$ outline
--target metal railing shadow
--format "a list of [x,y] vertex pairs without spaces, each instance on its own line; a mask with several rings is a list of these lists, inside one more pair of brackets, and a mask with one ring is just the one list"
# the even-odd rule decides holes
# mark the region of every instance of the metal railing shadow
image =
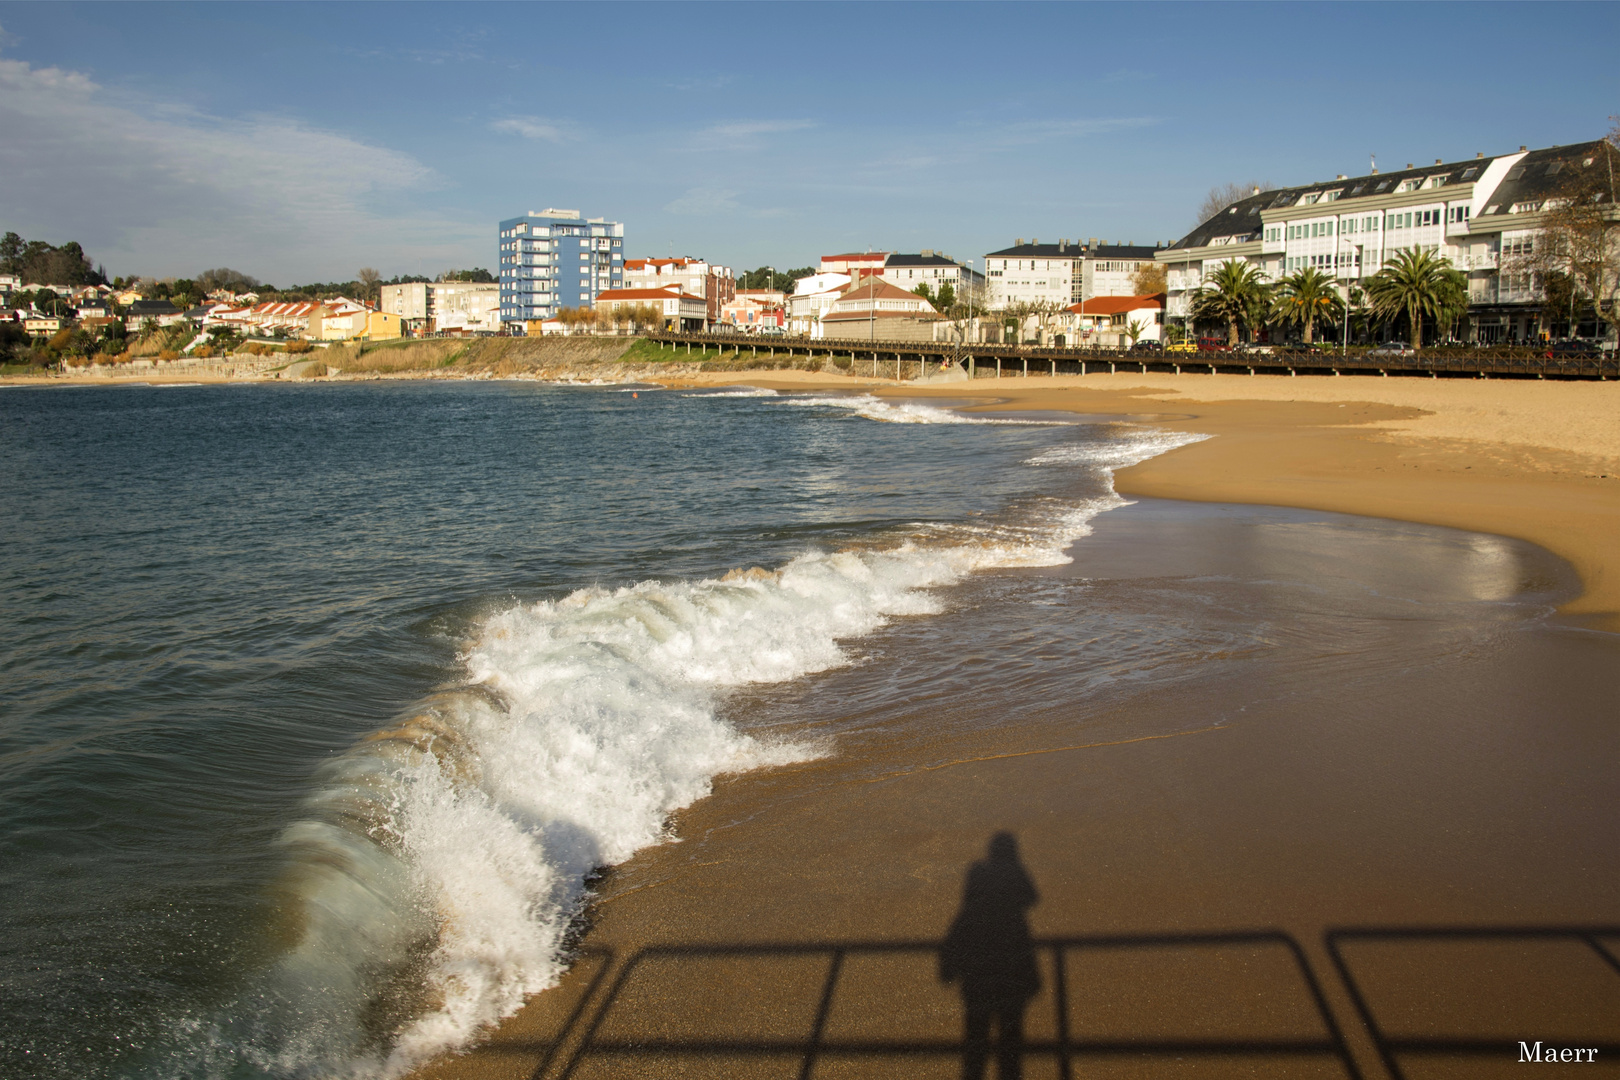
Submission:
[[[975,1054],[1046,1063],[1064,1078],[1077,1075],[1077,1062],[1087,1058],[1231,1058],[1313,1059],[1354,1080],[1361,1075],[1302,949],[1292,936],[1279,931],[1040,937],[1031,942],[1051,980],[1040,1006],[1048,1015],[1030,1018],[1031,1032],[1011,1045],[976,1045],[958,1032],[897,1033],[882,1012],[917,989],[894,983],[887,1001],[871,993],[871,970],[886,960],[908,962],[913,971],[937,965],[943,943],[936,941],[861,941],[649,946],[630,956],[621,966],[587,1026],[575,1035],[561,1071],[549,1072],[561,1057],[552,1050],[532,1076],[645,1075],[653,1065],[771,1059],[781,1066],[793,1061],[799,1078],[821,1075],[822,1066],[841,1066],[855,1075],[880,1063],[950,1066]],[[1288,958],[1315,1031],[1115,1034],[1077,1030],[1073,1021],[1075,960],[1129,952],[1279,949]],[[697,999],[744,966],[800,1003],[800,1023],[782,1023],[780,1008],[760,1010],[772,1018],[751,1030],[746,1018],[738,1022],[736,994],[720,1011],[689,1025],[663,1011],[671,1004],[704,1013]],[[848,1001],[852,968],[868,967],[866,1001]],[[806,966],[822,969],[813,994],[804,991]],[[647,985],[672,979],[674,987],[649,993]],[[573,1016],[581,1017],[586,994]],[[834,1023],[839,1004],[845,1014]]]
[[[1329,929],[1325,934],[1326,950],[1386,1070],[1397,1080],[1406,1078],[1403,1059],[1518,1060],[1520,1039],[1534,1044],[1552,1036],[1563,1046],[1577,1045],[1594,1050],[1597,1061],[1620,1059],[1620,956],[1603,939],[1620,944],[1620,926],[1511,927],[1356,927]],[[1476,985],[1472,996],[1485,998],[1477,1019],[1443,1015],[1447,1011],[1410,1000],[1395,983],[1433,986],[1432,979],[1446,973],[1465,979],[1475,965],[1489,972]],[[1540,1024],[1564,1025],[1562,1030],[1530,1030],[1507,1034],[1483,1030],[1501,1024],[1505,1008],[1489,998],[1511,992],[1522,998],[1540,998],[1545,1008],[1518,1002],[1519,1026]],[[1516,985],[1489,985],[1490,973],[1499,976],[1504,964],[1515,964]],[[1432,961],[1428,980],[1410,969],[1426,952]],[[1570,1016],[1584,1001],[1608,1019]],[[1555,962],[1538,971],[1525,969],[1534,963],[1536,947]],[[1571,946],[1550,957],[1546,946]],[[1467,964],[1467,950],[1475,951],[1476,965]],[[1360,978],[1352,954],[1360,951]]]

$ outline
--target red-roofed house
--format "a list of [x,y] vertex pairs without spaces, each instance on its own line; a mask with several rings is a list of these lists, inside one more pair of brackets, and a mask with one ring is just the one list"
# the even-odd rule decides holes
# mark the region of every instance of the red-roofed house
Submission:
[[[754,330],[766,326],[782,327],[785,323],[785,301],[740,294],[736,299],[722,307],[721,320],[724,324],[736,326],[745,330]],[[782,293],[775,293],[778,298]]]
[[722,307],[733,299],[736,293],[735,282],[731,268],[707,263],[703,260],[687,257],[629,259],[624,260],[623,289],[677,287],[683,292],[706,300],[706,320],[711,323],[719,321]]
[[933,341],[934,326],[943,319],[926,299],[873,276],[848,287],[820,319],[820,336],[824,338],[902,341]]
[[1137,341],[1161,341],[1162,337],[1165,293],[1143,296],[1108,296],[1094,297],[1069,306],[1066,322],[1072,336],[1071,344],[1088,344],[1109,347],[1129,347],[1132,343],[1130,331],[1133,322],[1140,330]]
[[674,284],[664,288],[626,288],[598,292],[594,306],[596,311],[613,313],[627,307],[656,305],[662,310],[665,330],[702,331],[706,329],[708,304],[706,298],[685,292]]

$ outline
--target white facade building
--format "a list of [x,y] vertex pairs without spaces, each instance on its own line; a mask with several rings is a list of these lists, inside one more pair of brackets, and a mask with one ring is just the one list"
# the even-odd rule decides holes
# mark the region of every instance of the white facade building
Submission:
[[909,292],[926,283],[932,293],[937,294],[941,286],[949,284],[958,297],[964,296],[964,288],[981,286],[984,281],[984,276],[973,269],[931,249],[924,249],[918,254],[889,254],[882,268],[881,275],[883,280]]
[[686,294],[705,298],[708,309],[707,320],[711,323],[719,321],[721,308],[736,297],[735,279],[731,268],[688,257],[625,259],[623,289],[664,288],[677,285]]
[[1158,248],[1145,246],[1100,244],[1095,239],[1082,243],[1064,239],[1053,245],[1019,239],[1012,247],[985,255],[985,276],[991,307],[1001,308],[1014,303],[1050,303],[1064,307],[1093,296],[1126,296],[1134,294],[1134,275],[1141,264],[1153,264]]
[[1403,249],[1424,248],[1437,253],[1467,275],[1471,302],[1467,335],[1476,341],[1530,340],[1538,333],[1539,285],[1528,272],[1513,269],[1514,259],[1533,252],[1543,210],[1565,176],[1598,162],[1600,144],[1595,142],[1460,161],[1350,178],[1341,174],[1331,181],[1254,194],[1222,211],[1156,256],[1168,269],[1167,317],[1176,322],[1188,319],[1194,293],[1222,263],[1235,260],[1255,265],[1270,282],[1311,266],[1337,279],[1343,292],[1379,271],[1385,261]]
[[400,317],[403,328],[412,333],[494,333],[500,330],[500,285],[495,283],[449,282],[416,282],[382,286],[380,290],[380,310]]
[[848,273],[824,272],[800,279],[795,284],[794,293],[787,300],[789,332],[817,338],[821,337],[821,318],[826,315],[853,280]]

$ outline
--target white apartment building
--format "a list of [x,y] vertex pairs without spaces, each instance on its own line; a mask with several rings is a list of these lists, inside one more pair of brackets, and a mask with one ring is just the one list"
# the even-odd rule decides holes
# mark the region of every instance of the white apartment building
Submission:
[[796,280],[794,293],[787,300],[789,332],[817,338],[821,337],[821,319],[827,314],[853,280],[850,274],[826,272]]
[[1054,303],[1063,307],[1094,296],[1129,296],[1135,292],[1133,277],[1140,265],[1153,263],[1159,248],[1146,246],[1106,244],[1093,239],[1082,243],[1063,239],[1054,245],[1018,239],[1014,246],[985,255],[985,277],[991,306],[998,309],[1012,303]]
[[500,330],[500,285],[495,283],[449,282],[417,282],[382,286],[380,292],[380,310],[400,317],[402,326],[410,333],[494,333]]
[[623,289],[662,289],[672,285],[689,295],[705,298],[709,310],[707,318],[711,324],[719,321],[721,308],[736,297],[736,284],[732,269],[690,257],[628,259],[624,262]]
[[1398,250],[1423,247],[1440,254],[1468,276],[1471,302],[1466,336],[1478,341],[1533,340],[1538,331],[1540,294],[1530,274],[1512,269],[1513,258],[1533,251],[1544,210],[1562,182],[1574,171],[1602,164],[1598,141],[1466,160],[1354,177],[1336,176],[1333,180],[1254,194],[1225,209],[1155,256],[1168,270],[1167,319],[1186,321],[1194,293],[1220,264],[1235,260],[1252,264],[1273,281],[1306,267],[1316,267],[1338,279],[1342,291],[1375,274]]
[[983,284],[984,276],[973,269],[932,249],[924,249],[918,254],[889,253],[879,274],[884,281],[908,291],[914,290],[920,285],[927,284],[935,295],[942,285],[949,284],[959,298],[963,295],[965,286],[978,286]]

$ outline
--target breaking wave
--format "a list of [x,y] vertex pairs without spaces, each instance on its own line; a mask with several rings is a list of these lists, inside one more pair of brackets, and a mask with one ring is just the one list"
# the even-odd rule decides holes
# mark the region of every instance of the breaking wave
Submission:
[[[1096,515],[1121,504],[1105,473],[1200,438],[1169,433],[1122,431],[1105,442],[1055,448],[1025,464],[1087,466],[1105,474],[1104,494],[1084,500],[1041,499],[983,523],[921,524],[864,548],[807,552],[772,570],[754,568],[711,579],[581,589],[559,599],[514,605],[477,620],[460,651],[461,679],[324,767],[303,813],[280,839],[290,869],[279,890],[283,947],[267,976],[223,1015],[193,1024],[166,1075],[240,1076],[244,1065],[272,1076],[397,1076],[516,1011],[527,996],[554,985],[566,965],[566,934],[586,895],[589,874],[671,837],[669,815],[707,795],[717,775],[811,760],[827,746],[755,737],[736,728],[721,715],[730,688],[797,678],[847,663],[846,645],[897,617],[933,615],[944,609],[937,591],[981,568],[1061,564]],[[835,405],[873,419],[915,423],[1028,423],[962,416],[944,409],[855,398],[783,398],[796,405]]]
[[1017,418],[1002,418],[966,414],[945,408],[907,401],[892,401],[865,394],[842,396],[784,396],[781,403],[803,407],[829,407],[846,409],[858,416],[880,422],[922,424],[1012,425],[1027,426],[1066,426],[1071,422],[1063,420],[1037,420]]

